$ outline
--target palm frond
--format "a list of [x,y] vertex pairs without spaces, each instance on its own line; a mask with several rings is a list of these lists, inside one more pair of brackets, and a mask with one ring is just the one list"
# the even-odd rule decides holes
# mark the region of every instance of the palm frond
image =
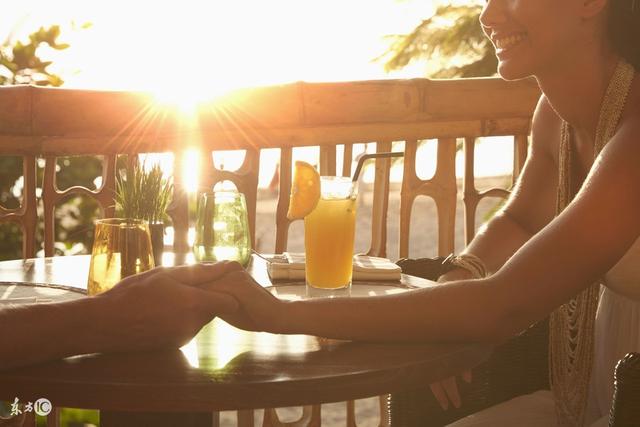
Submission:
[[497,62],[494,57],[492,46],[484,34],[478,20],[482,9],[481,5],[443,5],[438,7],[434,15],[424,20],[409,34],[388,36],[391,41],[388,49],[381,55],[374,60],[385,60],[384,68],[387,72],[403,68],[413,61],[423,60],[428,62],[433,61],[439,61],[445,64],[454,58],[466,58],[466,62],[462,65],[442,66],[429,77],[466,77],[495,75]]

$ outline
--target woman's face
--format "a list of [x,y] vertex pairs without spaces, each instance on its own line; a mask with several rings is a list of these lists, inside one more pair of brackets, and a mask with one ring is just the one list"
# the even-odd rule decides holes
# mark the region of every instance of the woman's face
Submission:
[[544,73],[548,69],[565,61],[580,47],[582,34],[582,20],[578,9],[580,1],[572,0],[487,0],[480,18],[484,31],[494,44],[499,63],[498,72],[504,79],[511,80]]

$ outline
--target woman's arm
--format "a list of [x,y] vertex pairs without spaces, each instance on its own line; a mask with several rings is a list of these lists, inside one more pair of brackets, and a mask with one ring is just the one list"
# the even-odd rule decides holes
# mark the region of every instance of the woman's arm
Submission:
[[228,292],[240,301],[241,310],[223,319],[244,328],[289,333],[303,333],[342,339],[398,341],[500,341],[521,331],[547,314],[600,277],[625,253],[640,233],[640,169],[637,165],[640,158],[640,146],[637,142],[640,126],[631,123],[622,127],[598,158],[578,195],[565,211],[519,249],[495,275],[483,280],[454,282],[436,287],[387,296],[366,298],[324,299],[284,302],[271,297],[265,290],[249,285],[245,276],[232,272],[212,288]]
[[3,344],[0,348],[0,370],[78,354],[130,351],[158,348],[177,348],[184,344],[219,312],[234,311],[237,307],[236,301],[228,296],[217,293],[204,292],[200,287],[241,266],[234,263],[220,263],[209,265],[154,269],[142,274],[127,278],[109,291],[101,295],[67,302],[6,307],[0,310],[0,336]]
[[[552,152],[557,146],[557,140],[560,132],[559,119],[544,96],[539,101],[534,114],[532,133],[532,143],[522,172],[505,206],[484,226],[480,229],[472,241],[462,253],[475,255],[482,260],[490,274],[499,270],[510,257],[535,234],[553,219],[557,184],[557,168]],[[451,402],[456,408],[462,404],[455,377],[451,377],[439,382],[430,384],[431,391],[445,411]],[[443,283],[474,278],[471,272],[462,268],[457,268],[441,276],[437,282]],[[471,379],[471,370],[461,374],[468,383]]]
[[[480,229],[474,238],[462,253],[470,253],[477,256],[483,261],[489,272],[497,272],[511,256],[534,235],[547,225],[555,216],[555,200],[558,181],[557,165],[552,153],[557,149],[557,142],[560,132],[560,120],[543,95],[539,101],[533,116],[532,141],[524,167],[511,194],[504,207],[484,226]],[[472,277],[460,275],[458,269],[444,276],[442,281],[447,281]]]

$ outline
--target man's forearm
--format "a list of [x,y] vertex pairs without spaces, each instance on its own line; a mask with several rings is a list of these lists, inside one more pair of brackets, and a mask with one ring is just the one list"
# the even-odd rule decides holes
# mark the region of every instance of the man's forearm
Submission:
[[97,298],[88,298],[71,302],[15,306],[0,309],[0,335],[2,342],[0,349],[0,369],[5,369],[73,355],[91,353],[100,351],[105,344],[102,340],[97,323],[105,321],[101,318],[102,308],[102,302]]

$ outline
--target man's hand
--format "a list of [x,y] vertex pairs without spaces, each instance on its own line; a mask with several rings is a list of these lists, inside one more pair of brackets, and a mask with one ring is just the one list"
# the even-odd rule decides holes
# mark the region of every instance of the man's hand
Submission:
[[239,264],[230,262],[221,262],[214,264],[204,264],[166,268],[156,268],[141,274],[128,277],[106,292],[93,298],[102,302],[99,321],[95,326],[103,340],[104,351],[119,351],[142,350],[160,348],[177,348],[185,344],[206,324],[219,314],[236,312],[238,306],[237,301],[231,296],[212,290],[203,289],[232,272],[243,269]]
[[13,345],[3,347],[0,353],[0,369],[6,369],[79,354],[177,348],[185,344],[207,323],[220,313],[234,313],[238,308],[238,303],[232,296],[203,288],[242,268],[238,263],[222,262],[216,264],[158,268],[125,279],[110,290],[97,296],[57,303],[36,304],[4,308],[0,310],[0,335]]

